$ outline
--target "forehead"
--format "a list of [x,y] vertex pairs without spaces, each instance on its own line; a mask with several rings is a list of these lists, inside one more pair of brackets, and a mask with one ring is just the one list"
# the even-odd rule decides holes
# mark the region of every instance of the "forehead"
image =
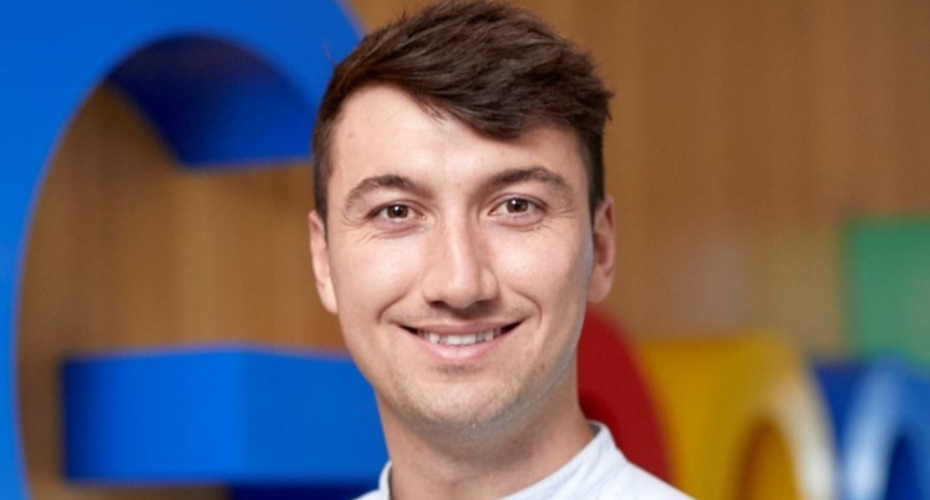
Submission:
[[552,169],[569,178],[580,178],[582,185],[587,175],[577,135],[552,125],[535,126],[513,140],[496,139],[480,134],[463,122],[439,109],[430,108],[415,100],[402,90],[386,85],[371,85],[359,89],[346,100],[333,132],[331,153],[332,180],[362,177],[396,169],[459,175],[468,172],[478,175],[496,167],[541,166]]

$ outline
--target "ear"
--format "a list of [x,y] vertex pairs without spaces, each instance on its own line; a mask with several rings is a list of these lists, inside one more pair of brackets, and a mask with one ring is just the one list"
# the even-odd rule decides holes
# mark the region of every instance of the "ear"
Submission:
[[311,211],[308,217],[308,221],[310,240],[310,250],[317,291],[323,306],[330,312],[336,315],[338,310],[336,296],[334,291],[331,273],[328,246],[326,235],[326,229],[323,222],[316,211]]
[[592,234],[593,238],[593,261],[591,278],[589,283],[588,302],[598,302],[604,299],[611,290],[614,272],[615,246],[615,233],[613,215],[614,202],[612,197],[606,196],[596,210],[593,220]]

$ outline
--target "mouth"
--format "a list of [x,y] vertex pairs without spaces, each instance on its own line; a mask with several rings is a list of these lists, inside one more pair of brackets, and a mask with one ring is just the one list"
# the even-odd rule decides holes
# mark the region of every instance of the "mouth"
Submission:
[[431,343],[446,346],[465,347],[479,344],[491,341],[506,334],[515,329],[518,323],[513,323],[498,328],[474,332],[457,334],[451,334],[419,329],[409,328],[405,328],[411,333],[422,339]]

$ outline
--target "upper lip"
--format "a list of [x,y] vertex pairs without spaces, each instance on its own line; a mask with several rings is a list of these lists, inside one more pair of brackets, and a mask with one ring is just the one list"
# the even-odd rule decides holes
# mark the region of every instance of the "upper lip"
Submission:
[[440,324],[408,325],[404,328],[415,333],[433,333],[441,335],[466,335],[498,330],[508,330],[519,322],[483,322],[481,323],[468,323],[456,324],[446,323]]

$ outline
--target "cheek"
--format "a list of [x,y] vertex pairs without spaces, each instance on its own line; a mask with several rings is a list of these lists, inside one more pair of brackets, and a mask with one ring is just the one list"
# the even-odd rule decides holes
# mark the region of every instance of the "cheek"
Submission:
[[415,280],[417,263],[420,260],[417,247],[398,241],[385,243],[381,242],[362,241],[345,243],[342,248],[334,249],[333,255],[338,256],[332,271],[335,291],[340,307],[340,319],[344,321],[355,319],[369,321],[393,303],[401,299]]
[[553,300],[566,301],[578,296],[583,302],[591,267],[591,246],[580,235],[572,231],[565,232],[547,232],[541,233],[532,238],[516,237],[497,246],[498,275],[512,287],[523,293],[540,301],[549,301]]

